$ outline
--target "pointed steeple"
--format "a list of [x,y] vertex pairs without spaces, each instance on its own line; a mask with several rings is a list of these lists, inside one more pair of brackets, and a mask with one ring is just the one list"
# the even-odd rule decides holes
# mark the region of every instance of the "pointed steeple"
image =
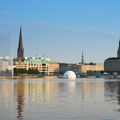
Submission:
[[84,64],[84,55],[82,50],[82,56],[81,63]]
[[24,51],[22,38],[22,31],[20,26],[20,31],[19,42],[17,54],[17,57],[24,57]]
[[119,45],[117,53],[117,57],[120,57],[120,39],[119,41]]

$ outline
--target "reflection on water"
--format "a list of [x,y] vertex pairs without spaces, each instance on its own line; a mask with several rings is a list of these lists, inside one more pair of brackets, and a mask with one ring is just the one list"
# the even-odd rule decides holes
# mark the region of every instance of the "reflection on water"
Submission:
[[19,119],[23,119],[24,117],[23,112],[24,114],[24,103],[26,100],[26,103],[45,103],[49,102],[50,97],[51,98],[55,98],[55,96],[53,96],[59,89],[59,85],[58,83],[48,82],[35,82],[37,81],[31,82],[32,81],[27,82],[22,80],[23,81],[16,82],[14,85],[14,96],[16,96],[17,104],[18,104],[17,106],[18,114],[17,118]]
[[74,120],[97,120],[95,119],[104,120],[108,119],[111,120],[118,120],[119,116],[120,106],[120,81],[116,80],[117,81],[103,80],[97,79],[93,80],[83,79],[79,79],[75,81],[61,80],[40,80],[36,79],[38,80],[1,80],[0,83],[0,116],[2,120],[7,120],[5,119],[13,120],[20,119],[18,120],[25,119],[31,120],[33,119],[52,120],[59,120],[63,119],[64,120],[69,119]]
[[18,115],[17,118],[19,119],[23,119],[24,118],[23,114],[24,102],[24,95],[25,85],[23,81],[19,81],[21,82],[18,82],[14,84],[14,88],[15,96],[17,96],[17,102],[18,106],[17,104]]
[[120,106],[120,81],[115,81],[117,82],[111,81],[113,82],[106,82],[105,85],[105,100],[109,102],[114,103],[115,102],[116,104],[116,100]]

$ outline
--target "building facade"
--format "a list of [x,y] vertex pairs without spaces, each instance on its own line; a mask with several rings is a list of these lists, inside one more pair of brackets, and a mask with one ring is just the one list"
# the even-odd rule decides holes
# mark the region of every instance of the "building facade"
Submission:
[[9,62],[6,60],[1,60],[0,58],[0,71],[7,71],[5,70],[9,69]]
[[0,58],[0,71],[12,70],[13,66],[12,65],[12,60],[8,57],[3,57],[5,58],[1,57]]
[[11,58],[7,56],[8,57],[0,57],[0,76],[8,76],[13,75],[13,68],[16,66],[12,66],[14,65],[11,63],[13,63]]
[[34,57],[30,58],[25,57],[21,58],[15,58],[13,61],[14,67],[15,65],[17,69],[24,69],[29,70],[29,68],[32,69],[30,68],[36,69],[37,68],[39,72],[43,75],[58,75],[59,73],[59,64],[56,62],[49,60],[37,58],[32,58]]
[[76,64],[63,63],[59,63],[59,74],[64,74],[66,71],[71,70],[75,72],[77,67],[76,68]]
[[74,64],[60,63],[59,69],[60,73],[60,74],[64,74],[66,71],[71,70],[75,72],[76,73],[82,73],[80,72],[85,73],[89,71],[104,71],[104,64],[92,64],[94,63],[86,64]]
[[117,58],[115,58],[114,56],[113,58],[109,58],[105,60],[104,64],[104,68],[106,72],[120,72],[120,58],[115,57]]
[[104,64],[78,64],[79,72],[85,73],[89,71],[104,71]]
[[119,45],[117,53],[117,57],[113,57],[109,58],[104,61],[104,68],[106,72],[120,72],[120,42],[119,40]]

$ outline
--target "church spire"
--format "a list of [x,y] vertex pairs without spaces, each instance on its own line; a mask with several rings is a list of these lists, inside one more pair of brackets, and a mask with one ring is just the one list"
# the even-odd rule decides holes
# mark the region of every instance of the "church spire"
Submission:
[[119,41],[119,45],[117,53],[117,57],[120,57],[120,39]]
[[120,38],[119,40],[119,49],[120,47]]
[[84,64],[84,55],[82,50],[82,56],[81,63]]
[[19,42],[17,54],[17,57],[24,57],[24,51],[22,38],[22,31],[20,26],[20,31]]

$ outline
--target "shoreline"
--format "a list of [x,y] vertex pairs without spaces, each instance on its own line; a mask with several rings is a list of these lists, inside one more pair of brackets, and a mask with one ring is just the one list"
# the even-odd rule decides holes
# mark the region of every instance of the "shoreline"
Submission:
[[47,79],[57,79],[59,77],[57,76],[41,76],[43,77],[39,76],[0,76],[0,79],[32,79],[36,78]]

